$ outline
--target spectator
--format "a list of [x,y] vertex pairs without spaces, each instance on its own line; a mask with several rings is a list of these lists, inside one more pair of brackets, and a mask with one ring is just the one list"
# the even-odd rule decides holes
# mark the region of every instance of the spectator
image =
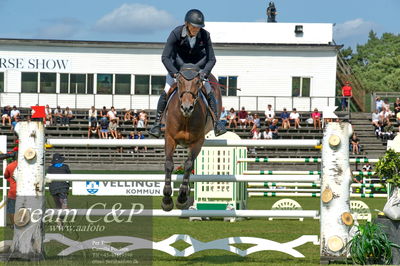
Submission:
[[300,121],[300,116],[296,109],[297,108],[293,108],[293,111],[290,113],[289,120],[294,122],[294,126],[296,129],[301,128]]
[[383,105],[384,101],[378,96],[376,99],[375,104],[376,104],[376,108],[378,111],[379,112],[383,111],[382,110]]
[[[137,136],[136,134],[134,138],[137,139],[145,139],[145,137],[142,133],[142,131],[138,131]],[[145,146],[144,145],[143,149],[146,153],[147,151],[147,147]],[[138,152],[139,151],[139,147],[135,147],[135,152]]]
[[380,116],[378,111],[377,108],[373,114],[372,112],[372,126],[373,124],[375,128],[379,127],[378,123],[380,120]]
[[109,125],[109,127],[110,137],[114,139],[117,139],[117,130],[118,126],[117,119],[112,119]]
[[100,112],[100,116],[103,117],[107,117],[108,112],[105,106],[103,106],[102,110]]
[[360,141],[358,137],[355,132],[352,134],[351,141],[351,148],[353,155],[356,154],[360,154]]
[[391,112],[390,108],[390,104],[388,100],[389,99],[384,99],[382,106],[382,109],[386,109],[384,110],[389,111]]
[[230,128],[232,123],[233,123],[235,128],[237,128],[236,113],[234,109],[235,108],[231,108],[228,115],[229,122],[228,127]]
[[397,98],[394,104],[394,113],[396,117],[397,115],[400,111],[400,98]]
[[134,109],[134,111],[132,115],[133,115],[133,121],[132,119],[133,123],[133,127],[136,128],[137,128],[137,126],[139,119],[139,114],[137,110],[138,109]]
[[[123,139],[124,138],[121,132],[119,130],[117,133],[117,138],[115,139]],[[117,150],[118,151],[116,152],[123,153],[123,147],[118,147]]]
[[88,138],[90,138],[94,136],[95,137],[101,138],[99,128],[97,124],[97,122],[91,122],[91,123],[88,129]]
[[117,120],[117,124],[118,123],[118,119],[119,120],[117,116],[117,113],[113,105],[110,110],[107,113],[108,119],[111,121],[115,119]]
[[105,116],[101,118],[100,121],[99,125],[100,133],[101,138],[106,139],[108,138],[109,128],[108,130],[109,126],[109,122],[107,116]]
[[273,120],[270,126],[269,127],[270,132],[271,130],[272,135],[272,139],[277,139],[279,138],[278,133],[278,128],[276,120]]
[[54,124],[53,123],[52,111],[48,104],[47,104],[45,108],[45,117],[46,121],[45,126],[50,125]]
[[137,127],[140,128],[145,128],[147,127],[148,119],[147,114],[144,110],[140,110],[142,111],[139,114],[139,120],[137,124]]
[[14,130],[16,126],[20,120],[20,117],[18,116],[17,115],[13,121],[12,120],[11,126],[11,130]]
[[[65,181],[54,181],[49,184],[50,193],[53,197],[54,202],[57,209],[68,209],[68,203],[69,183]],[[66,164],[64,164],[64,157],[58,153],[54,153],[51,163],[47,170],[47,173],[52,174],[71,174],[70,167]],[[62,217],[61,219],[57,218],[57,222],[58,226],[63,227],[62,221]]]
[[71,111],[69,107],[65,107],[67,108],[64,110],[63,116],[61,120],[62,127],[63,126],[69,127],[70,123],[71,119],[72,121],[73,116],[72,109]]
[[382,135],[384,131],[384,128],[383,123],[384,122],[380,121],[379,120],[378,125],[375,129],[375,134],[377,138],[380,138]]
[[252,132],[252,138],[253,140],[257,140],[261,139],[262,134],[261,133],[259,128],[255,128]]
[[8,181],[9,185],[9,189],[7,195],[7,203],[6,207],[7,215],[9,218],[10,223],[13,229],[14,223],[15,206],[16,200],[16,181],[14,175],[15,169],[17,168],[18,162],[17,157],[17,153],[15,153],[14,157],[14,161],[7,165],[7,166],[4,173],[4,178]]
[[341,100],[342,107],[342,111],[344,111],[348,110],[348,106],[349,106],[347,99],[352,97],[352,88],[349,81],[346,81],[344,86],[342,88],[342,102]]
[[245,111],[245,107],[242,107],[241,111],[238,112],[238,116],[240,128],[243,128],[243,124],[245,129],[247,125],[247,121],[248,115],[247,111]]
[[252,128],[254,124],[254,118],[250,111],[248,113],[247,122],[248,126]]
[[88,112],[89,121],[89,125],[92,125],[92,123],[97,123],[97,111],[95,107],[96,106],[91,106],[91,107]]
[[124,121],[132,121],[133,117],[132,112],[129,108],[129,110],[125,111],[124,117]]
[[396,119],[398,127],[399,127],[398,130],[400,133],[400,112],[398,112],[396,116]]
[[372,172],[372,168],[371,164],[367,162],[363,167],[362,170],[365,172]]
[[221,124],[223,124],[226,128],[227,122],[228,113],[226,109],[225,111],[225,107],[222,107],[221,112],[220,118]]
[[382,107],[382,111],[379,113],[380,119],[381,122],[382,120],[383,125],[386,125],[390,123],[391,114],[390,110],[385,109],[387,108]]
[[14,105],[12,110],[11,111],[10,115],[12,120],[16,119],[15,118],[20,116],[20,112],[17,108],[16,105]]
[[288,129],[290,128],[290,124],[289,117],[290,119],[290,114],[288,113],[286,108],[283,108],[283,111],[280,116],[281,120],[282,126],[284,129]]
[[269,128],[265,128],[267,129],[263,132],[263,138],[266,139],[272,139],[273,137],[272,132]]
[[62,124],[63,113],[60,107],[61,106],[57,106],[57,108],[55,109],[53,113],[54,115],[56,124]]
[[321,112],[320,114],[317,108],[315,108],[313,114],[312,112],[311,116],[313,120],[314,129],[321,129]]
[[260,118],[258,114],[254,114],[254,120],[253,129],[256,128],[261,128],[261,122]]
[[8,105],[4,107],[2,115],[2,125],[5,126],[5,125],[6,119],[11,127],[11,109],[9,105]]
[[268,126],[270,125],[275,118],[275,113],[272,109],[272,105],[268,104],[267,109],[265,112],[265,125]]
[[383,129],[383,133],[381,135],[382,139],[385,140],[392,140],[394,137],[394,129],[393,125],[389,122],[389,123],[385,125]]

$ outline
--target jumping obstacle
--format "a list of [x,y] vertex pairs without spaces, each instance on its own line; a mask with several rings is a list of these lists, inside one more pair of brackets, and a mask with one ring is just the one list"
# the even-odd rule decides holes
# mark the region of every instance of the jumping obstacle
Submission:
[[[237,161],[238,163],[249,162],[255,162],[257,163],[262,162],[269,163],[267,162],[280,163],[317,163],[321,162],[321,158],[315,157],[308,157],[304,158],[244,158],[240,159]],[[351,163],[375,163],[379,161],[379,159],[358,158],[353,158],[348,160]]]
[[[324,136],[325,142],[323,152],[329,151],[330,156],[324,158],[324,152],[322,162],[323,166],[321,187],[323,191],[330,187],[335,194],[335,198],[320,197],[325,201],[321,205],[321,255],[344,256],[346,252],[341,245],[332,245],[340,241],[345,244],[348,239],[349,222],[345,226],[340,216],[349,209],[349,201],[344,191],[349,191],[350,183],[343,182],[342,190],[329,183],[335,178],[340,181],[346,177],[338,176],[329,170],[330,167],[324,167],[324,164],[330,161],[338,162],[344,165],[348,162],[348,153],[341,154],[342,149],[348,149],[348,132],[340,131],[344,128],[351,128],[347,123],[328,123]],[[289,211],[273,210],[269,211],[255,210],[232,210],[212,211],[208,210],[188,211],[174,211],[169,214],[159,210],[148,210],[143,214],[154,216],[158,215],[178,217],[201,216],[236,217],[277,217],[281,215],[285,217],[296,217],[300,216],[315,217],[318,211]],[[61,146],[68,147],[120,147],[143,146],[154,147],[164,145],[161,141],[147,140],[80,140],[70,139],[58,140],[54,139],[47,142],[48,146],[57,147]],[[319,148],[320,141],[316,140],[310,141],[287,140],[271,141],[240,140],[240,141],[207,140],[205,146],[254,146],[262,147]],[[282,182],[298,181],[302,175],[294,176],[281,175],[275,176],[276,180],[272,180],[271,176],[249,176],[231,175],[227,177],[215,176],[214,182],[239,181],[265,181],[274,182],[278,180]],[[27,216],[21,215],[26,224],[20,226],[20,229],[25,231],[27,237],[32,237],[32,232],[28,230],[34,222]],[[20,156],[18,160],[31,164],[26,169],[34,169],[39,164],[43,164],[42,156],[38,156],[38,160],[32,161]],[[31,176],[19,173],[17,182],[24,183],[32,189],[37,188],[27,179]],[[31,143],[26,141],[27,136],[21,140],[29,145],[20,148],[20,154],[25,154],[28,149],[38,149],[43,151],[43,145],[28,147]],[[24,248],[13,245],[15,253],[17,249],[22,256],[26,256],[26,252],[31,251],[29,240]],[[42,181],[57,180],[57,178],[49,175],[45,178],[41,171],[37,172],[33,171],[37,176],[41,175]],[[290,249],[297,244],[299,238],[280,251],[290,254]],[[332,237],[325,228],[324,223],[329,223],[329,229],[338,234],[332,243]],[[37,130],[44,130],[39,127],[40,123],[36,122],[20,122],[19,124],[37,125]],[[308,175],[309,179],[305,182],[316,182],[318,176]],[[107,210],[90,210],[95,214],[104,215]],[[75,210],[83,215],[88,210]],[[43,228],[42,220],[36,222]],[[36,248],[43,249],[43,242]],[[30,130],[28,136],[36,135]],[[341,210],[337,211],[337,206],[341,206]],[[337,169],[343,165],[335,165]],[[96,175],[96,181],[100,176]],[[66,178],[63,180],[71,180]],[[294,256],[302,256],[298,254]]]
[[[256,175],[252,176],[246,175],[218,175],[191,175],[191,181],[196,182],[261,182],[265,181],[274,182],[287,182],[296,181],[315,182],[319,180],[319,175],[299,175],[295,176],[291,175],[268,175],[270,176]],[[134,181],[164,181],[165,177],[164,175],[156,174],[155,175],[149,174],[48,174],[45,176],[46,182],[59,181]],[[172,181],[182,181],[184,175],[172,175]]]
[[[164,147],[165,143],[164,140],[154,139],[47,139],[47,147],[131,147],[135,146],[144,147],[142,146],[151,147]],[[247,147],[251,146],[281,148],[314,148],[318,149],[320,144],[320,140],[302,140],[301,142],[297,140],[256,140],[242,139],[238,140],[226,139],[206,139],[203,146],[206,147]]]

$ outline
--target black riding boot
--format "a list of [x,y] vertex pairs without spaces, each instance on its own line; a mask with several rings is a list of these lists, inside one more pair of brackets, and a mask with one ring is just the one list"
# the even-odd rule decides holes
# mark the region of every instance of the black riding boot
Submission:
[[165,91],[164,90],[160,96],[157,107],[157,112],[155,121],[155,125],[150,129],[148,133],[153,136],[157,138],[159,138],[161,135],[161,125],[160,123],[161,117],[166,107],[167,103],[167,95]]
[[217,103],[214,94],[215,93],[211,90],[207,97],[208,104],[209,104],[215,116],[214,126],[214,130],[215,136],[219,136],[227,132],[226,128],[222,121],[219,120],[219,117],[220,118],[218,114]]

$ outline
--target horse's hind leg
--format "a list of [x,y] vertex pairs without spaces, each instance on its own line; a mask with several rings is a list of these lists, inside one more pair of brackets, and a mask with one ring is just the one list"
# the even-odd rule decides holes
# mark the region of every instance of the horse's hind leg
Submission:
[[176,204],[177,208],[182,209],[186,209],[190,207],[190,202],[189,198],[190,194],[190,186],[189,188],[190,174],[192,173],[194,166],[194,161],[201,150],[202,142],[201,140],[199,143],[197,143],[191,147],[189,154],[189,156],[186,160],[184,166],[184,172],[183,181],[180,187],[178,196]]
[[164,211],[169,211],[173,209],[174,205],[173,200],[171,196],[172,194],[171,179],[171,175],[174,168],[173,155],[176,145],[175,141],[171,139],[168,140],[168,142],[166,138],[165,151],[166,158],[165,165],[165,185],[163,190],[163,194],[164,196],[162,200],[161,206]]

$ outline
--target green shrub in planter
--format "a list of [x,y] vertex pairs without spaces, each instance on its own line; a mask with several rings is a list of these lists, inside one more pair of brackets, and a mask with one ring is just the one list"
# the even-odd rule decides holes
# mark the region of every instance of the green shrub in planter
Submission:
[[378,224],[367,222],[366,224],[357,226],[358,230],[351,240],[347,244],[353,263],[362,265],[369,264],[390,264],[392,260],[392,247],[400,248],[399,246],[391,242]]

